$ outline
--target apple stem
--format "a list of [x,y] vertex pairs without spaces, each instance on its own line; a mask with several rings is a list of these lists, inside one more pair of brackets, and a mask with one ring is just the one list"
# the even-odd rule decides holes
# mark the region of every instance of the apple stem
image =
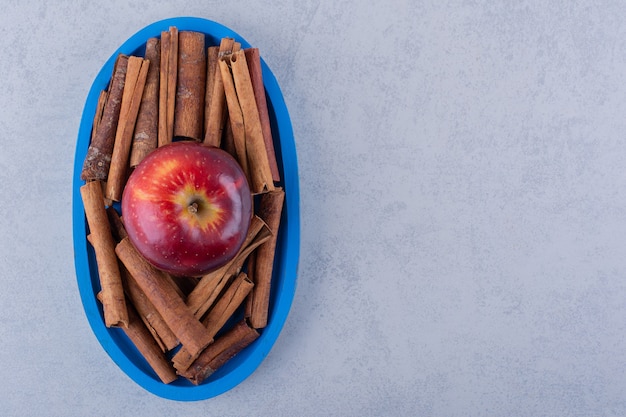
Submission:
[[197,213],[198,209],[198,204],[195,202],[194,202],[188,206],[188,211],[191,213]]

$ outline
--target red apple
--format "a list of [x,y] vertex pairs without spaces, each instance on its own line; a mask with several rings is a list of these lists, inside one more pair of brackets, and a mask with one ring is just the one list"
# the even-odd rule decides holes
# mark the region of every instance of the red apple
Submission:
[[145,158],[131,174],[123,192],[121,207],[125,226],[130,240],[141,254],[153,265],[176,276],[200,276],[222,266],[235,256],[244,241],[251,220],[252,200],[249,186],[244,173],[236,160],[225,151],[195,142],[185,141],[168,144],[156,149]]

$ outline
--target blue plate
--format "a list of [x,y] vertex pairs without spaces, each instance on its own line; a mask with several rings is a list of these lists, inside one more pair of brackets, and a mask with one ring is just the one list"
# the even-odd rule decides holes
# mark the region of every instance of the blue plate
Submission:
[[299,188],[296,152],[291,123],[285,103],[277,81],[265,62],[261,61],[277,159],[281,175],[281,183],[286,193],[285,205],[278,238],[270,304],[268,326],[260,331],[260,337],[197,387],[181,377],[172,384],[163,384],[121,329],[105,327],[101,306],[95,297],[100,288],[94,254],[86,239],[87,226],[79,188],[85,183],[79,178],[89,144],[93,120],[99,95],[108,85],[117,55],[121,53],[143,55],[146,41],[151,37],[156,37],[173,25],[180,30],[198,31],[206,35],[207,45],[218,45],[221,38],[230,37],[241,43],[243,48],[251,47],[249,43],[229,28],[209,20],[190,17],[182,17],[158,21],[142,29],[121,45],[106,62],[96,77],[88,94],[81,119],[75,155],[73,182],[73,232],[76,270],[78,287],[86,316],[97,339],[114,362],[134,381],[148,391],[163,398],[182,401],[194,401],[207,399],[221,394],[236,386],[253,373],[267,355],[274,344],[284,324],[291,306],[295,291],[299,253],[300,230],[299,209]]

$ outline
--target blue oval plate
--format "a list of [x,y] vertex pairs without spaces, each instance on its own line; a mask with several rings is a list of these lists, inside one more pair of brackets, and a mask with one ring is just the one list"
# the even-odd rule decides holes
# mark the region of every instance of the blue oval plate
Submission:
[[81,119],[75,155],[73,179],[73,232],[76,270],[78,287],[86,316],[95,335],[104,349],[116,364],[134,381],[148,391],[163,398],[182,401],[194,401],[207,399],[221,394],[236,386],[253,373],[267,355],[274,344],[284,324],[291,306],[295,291],[299,253],[300,228],[299,211],[299,189],[296,153],[291,122],[280,88],[274,76],[263,60],[261,62],[276,153],[286,198],[279,232],[270,303],[268,326],[260,331],[260,337],[199,385],[193,385],[182,377],[170,384],[163,384],[121,329],[105,327],[101,306],[95,297],[100,288],[94,254],[86,239],[87,226],[79,189],[84,183],[79,177],[89,144],[93,120],[99,95],[108,85],[116,58],[119,53],[143,56],[146,41],[151,37],[156,37],[173,25],[180,30],[198,31],[206,35],[207,45],[218,45],[222,37],[230,37],[241,43],[242,48],[251,47],[249,43],[232,30],[215,22],[200,18],[182,17],[158,21],[142,29],[121,45],[104,65],[96,77],[88,94]]

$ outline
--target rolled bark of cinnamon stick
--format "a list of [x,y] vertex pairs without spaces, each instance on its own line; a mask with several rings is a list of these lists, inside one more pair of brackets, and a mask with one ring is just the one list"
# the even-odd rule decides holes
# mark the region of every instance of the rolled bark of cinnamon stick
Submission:
[[206,91],[206,65],[205,34],[191,31],[179,31],[178,70],[175,100],[174,130],[173,137],[180,137],[197,141],[202,141],[203,137],[204,117],[204,102]]
[[258,215],[266,222],[272,233],[271,238],[263,244],[259,246],[256,252],[254,264],[254,271],[252,274],[255,286],[249,298],[250,308],[249,306],[250,315],[249,319],[251,326],[258,329],[266,326],[268,319],[268,312],[273,269],[277,240],[285,194],[282,188],[277,188],[273,191],[263,194],[260,198]]
[[209,117],[216,75],[219,75],[218,68],[218,62],[219,46],[208,46],[206,53],[206,78],[204,119],[204,138],[206,138],[206,134],[208,130]]
[[275,152],[268,109],[263,80],[259,49],[257,48],[249,48],[244,50],[257,107],[265,146],[267,153],[268,161],[273,180],[276,182],[280,182],[280,177]]
[[108,94],[106,90],[102,90],[100,94],[98,100],[94,117],[90,141],[91,144],[94,139],[99,125],[101,121],[105,105],[107,100]]
[[218,338],[215,342],[205,349],[202,353],[186,371],[178,373],[194,384],[199,385],[228,361],[259,337],[259,333],[248,325],[245,320],[241,320],[231,329]]
[[115,254],[115,246],[104,204],[104,199],[101,181],[91,181],[80,187],[80,191],[90,232],[90,240],[94,249],[101,289],[104,318],[106,327],[128,327],[128,316],[121,276],[117,258]]
[[103,181],[107,179],[112,155],[121,106],[128,61],[128,56],[120,54],[117,58],[115,63],[112,78],[108,90],[108,96],[103,110],[101,119],[97,129],[88,149],[81,173],[81,179],[85,181],[98,180]]
[[161,53],[160,40],[157,38],[149,38],[146,45],[145,59],[150,62],[142,98],[133,137],[132,147],[130,159],[130,166],[135,167],[151,152],[157,147],[158,141],[159,78],[160,74],[160,57]]
[[123,278],[124,288],[126,293],[149,332],[150,332],[163,352],[173,350],[179,343],[178,339],[167,325],[152,303],[141,289],[134,278],[122,263],[120,269]]
[[144,89],[148,71],[149,61],[143,59],[135,56],[130,56],[128,62],[128,67],[122,100],[122,104],[119,119],[106,187],[105,197],[113,201],[120,201],[125,182],[128,174],[130,153],[132,144],[133,133]]
[[212,342],[212,338],[198,319],[196,319],[174,288],[167,281],[162,272],[151,265],[139,254],[128,238],[124,238],[116,247],[115,251],[130,273],[135,279],[138,285],[154,306],[168,326],[187,350],[191,356],[197,356],[206,346]]
[[246,135],[243,114],[238,100],[237,93],[230,68],[227,61],[220,59],[219,66],[228,112],[228,118],[230,125],[232,134],[236,160],[238,161],[247,178],[251,188],[253,187],[250,170],[248,164],[246,144]]
[[[245,149],[250,181],[252,192],[256,194],[274,190],[274,185],[261,125],[249,71],[244,51],[240,50],[231,54],[227,59],[229,64],[236,92],[235,96],[227,96],[227,100],[237,101],[241,110],[245,134]],[[223,77],[226,72],[222,71]],[[229,112],[231,107],[229,104]]]
[[160,73],[159,104],[159,123],[158,146],[162,146],[173,141],[173,136],[175,100],[177,77],[178,53],[178,31],[176,27],[170,27],[168,31],[161,32],[161,50]]
[[167,82],[168,77],[169,59],[171,45],[170,40],[170,35],[169,31],[161,31],[160,46],[161,50],[160,57],[160,73],[159,96],[158,138],[158,147],[162,146],[169,142],[169,135],[167,112],[168,83]]

